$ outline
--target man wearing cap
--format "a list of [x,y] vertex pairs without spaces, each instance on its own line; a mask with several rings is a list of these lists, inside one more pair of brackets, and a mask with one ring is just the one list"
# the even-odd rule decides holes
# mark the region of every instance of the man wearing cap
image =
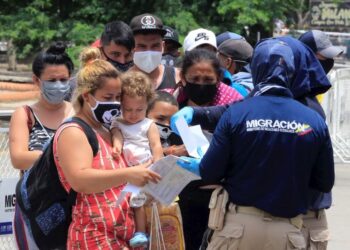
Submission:
[[160,90],[162,89],[171,91],[175,88],[176,84],[180,79],[178,69],[162,65],[161,63],[164,46],[163,38],[167,31],[163,27],[162,21],[156,16],[151,14],[146,13],[134,17],[130,22],[130,26],[133,32],[135,41],[134,60],[134,66],[130,69],[142,72],[149,76],[153,84],[154,90]]
[[[334,65],[334,58],[341,55],[344,51],[338,47],[333,45],[329,38],[327,34],[319,30],[311,30],[306,32],[299,37],[299,40],[310,48],[314,52],[326,74],[328,74]],[[324,112],[320,104],[319,110],[323,115],[325,119]],[[321,101],[323,95],[318,95],[317,97],[318,101]]]
[[[309,198],[309,208],[308,212],[303,219],[303,229],[302,231],[307,241],[307,248],[316,249],[326,249],[329,238],[329,233],[327,219],[325,209],[330,208],[332,201],[331,192],[327,193],[322,193],[315,190],[310,190],[308,194]],[[343,53],[341,49],[332,44],[327,34],[319,30],[310,30],[300,36],[299,40],[308,46],[315,54],[322,66],[326,74],[334,67],[334,58]],[[315,109],[319,110],[318,113],[322,115],[324,119],[326,119],[324,111],[322,107],[314,97],[312,103]],[[308,102],[311,102],[309,97]]]
[[246,39],[242,36],[236,33],[231,32],[227,31],[225,32],[224,32],[216,36],[217,45],[218,47],[225,41],[231,39],[237,40],[241,40],[241,39],[245,40]]
[[125,23],[121,21],[114,21],[107,24],[106,25],[100,39],[97,40],[90,46],[99,48],[101,52],[103,58],[109,62],[117,69],[122,72],[127,71],[133,64],[133,50],[135,45],[134,41],[133,34],[129,26]]
[[166,33],[163,39],[164,43],[164,50],[162,58],[162,64],[165,65],[170,66],[172,67],[176,65],[178,57],[180,56],[179,48],[183,47],[182,46],[182,45],[179,41],[178,34],[176,30],[168,26],[163,26],[166,31]]
[[[334,46],[331,42],[327,34],[319,30],[311,30],[306,32],[299,37],[299,40],[306,45],[313,51],[325,72],[327,75],[334,66],[334,58],[342,54],[343,50],[338,47]],[[323,94],[321,94],[316,96],[312,96],[306,99],[313,108],[316,108],[321,115],[325,118],[325,114],[323,109],[319,103],[323,100]]]
[[204,48],[212,51],[215,52],[217,51],[217,46],[215,34],[211,31],[206,29],[200,28],[199,29],[193,30],[188,33],[184,40],[184,44],[183,47],[185,52],[190,51],[196,48]]
[[333,68],[334,64],[334,58],[342,54],[343,50],[338,47],[334,46],[330,40],[327,34],[319,30],[310,30],[301,35],[299,39],[302,42],[312,49],[313,52],[315,53],[321,64],[327,75],[332,68]]
[[244,87],[246,92],[245,96],[252,90],[253,86],[249,65],[253,52],[252,46],[244,39],[229,39],[220,44],[218,48],[218,58],[222,67],[226,69],[231,75],[232,82],[230,86],[234,87],[234,84],[238,84]]

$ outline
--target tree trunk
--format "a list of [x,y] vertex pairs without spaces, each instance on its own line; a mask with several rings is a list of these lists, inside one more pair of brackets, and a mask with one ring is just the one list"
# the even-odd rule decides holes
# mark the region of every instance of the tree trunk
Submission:
[[[306,23],[308,19],[310,12],[310,1],[305,2],[305,0],[300,0],[298,3],[299,8],[296,10],[297,22],[297,29],[303,29],[307,28],[305,27],[307,23]],[[305,8],[306,6],[307,3],[309,7],[307,8]]]
[[9,39],[7,42],[7,52],[8,66],[8,70],[11,71],[15,71],[17,69],[16,52],[16,48],[14,44],[13,43],[12,39]]

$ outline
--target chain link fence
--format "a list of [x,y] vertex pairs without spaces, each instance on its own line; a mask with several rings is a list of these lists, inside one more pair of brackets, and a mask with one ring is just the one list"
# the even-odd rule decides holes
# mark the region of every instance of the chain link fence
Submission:
[[[20,176],[19,175],[19,171],[13,168],[10,159],[8,144],[9,144],[8,137],[8,128],[0,128],[0,181],[6,178],[11,178]],[[11,235],[0,235],[0,250],[13,250],[17,249],[17,245],[16,245],[14,236],[13,234]]]
[[19,171],[13,168],[10,160],[10,156],[8,146],[9,141],[8,140],[8,128],[0,128],[0,179],[4,178],[17,177],[19,176]]

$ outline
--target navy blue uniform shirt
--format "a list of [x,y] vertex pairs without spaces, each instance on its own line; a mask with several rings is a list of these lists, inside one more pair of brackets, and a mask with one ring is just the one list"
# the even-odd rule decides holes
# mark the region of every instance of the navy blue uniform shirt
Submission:
[[[280,37],[275,40],[280,40],[288,44],[292,49],[294,56],[295,73],[290,89],[295,99],[319,113],[325,120],[325,114],[321,106],[313,95],[326,92],[329,89],[331,85],[323,69],[318,60],[310,49],[298,40],[290,37]],[[214,130],[220,118],[229,106],[221,106],[201,108],[194,108],[194,114],[192,124],[201,124],[202,128]],[[308,193],[309,201],[309,210],[317,210],[331,207],[332,199],[331,193],[323,193],[311,188]]]
[[321,116],[311,109],[292,99],[292,95],[287,95],[288,89],[280,89],[280,96],[263,95],[249,98],[243,102],[234,104],[224,113],[217,126],[210,147],[200,163],[200,173],[204,181],[216,181],[224,179],[224,186],[229,193],[230,201],[238,205],[256,207],[277,216],[289,218],[306,212],[308,208],[308,189],[312,188],[321,192],[329,192],[334,184],[334,167],[332,147],[327,127]]

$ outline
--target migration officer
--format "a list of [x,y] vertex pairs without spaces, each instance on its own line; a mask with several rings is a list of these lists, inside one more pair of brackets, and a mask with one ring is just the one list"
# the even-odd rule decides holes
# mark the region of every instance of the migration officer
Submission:
[[223,187],[228,191],[230,201],[222,230],[215,231],[207,249],[277,249],[302,249],[306,247],[306,243],[301,232],[302,222],[302,214],[308,210],[308,198],[307,191],[312,188],[321,192],[329,192],[334,184],[334,167],[332,147],[328,129],[322,117],[317,113],[294,99],[291,91],[293,79],[296,75],[293,50],[287,43],[276,39],[268,39],[259,43],[254,52],[251,64],[253,81],[255,86],[249,98],[240,103],[232,104],[221,118],[216,128],[213,139],[208,150],[201,160],[185,157],[178,161],[179,165],[201,176],[203,180],[214,181],[222,181]]

